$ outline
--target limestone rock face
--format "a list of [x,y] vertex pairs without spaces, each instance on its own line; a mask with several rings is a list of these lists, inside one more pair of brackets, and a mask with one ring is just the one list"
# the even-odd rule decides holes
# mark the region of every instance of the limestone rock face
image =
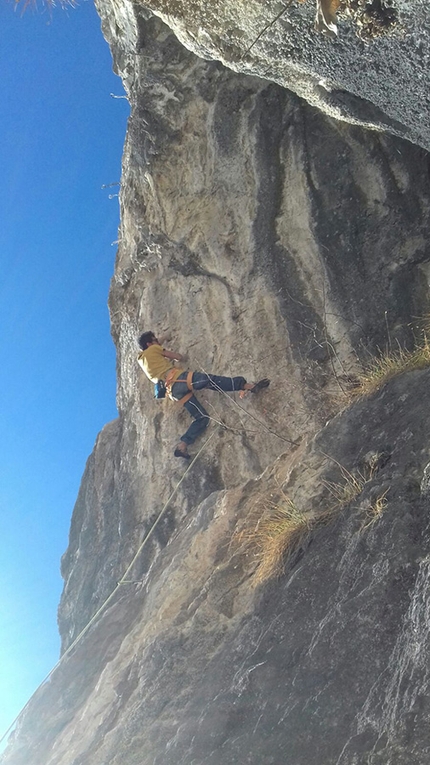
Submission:
[[[58,615],[64,651],[90,626],[24,711],[13,740],[0,760],[2,765],[285,765],[423,765],[428,755],[428,465],[429,371],[402,374],[370,399],[349,404],[348,391],[355,376],[378,350],[411,347],[421,334],[428,308],[430,194],[426,151],[404,140],[331,119],[273,82],[227,69],[218,61],[205,61],[183,46],[160,18],[127,3],[99,1],[102,24],[132,105],[123,158],[119,246],[109,301],[118,359],[118,419],[104,428],[89,459],[72,519],[69,545],[61,563],[65,584]],[[188,354],[187,366],[196,370],[273,380],[269,390],[243,400],[209,391],[198,394],[211,416],[208,432],[190,450],[199,457],[189,470],[171,455],[178,437],[189,425],[188,413],[152,398],[151,385],[138,368],[136,336],[147,329],[172,335],[168,347]],[[296,507],[314,529],[299,539],[280,576],[259,584],[258,523],[277,507]]]
[[377,0],[367,3],[362,0],[343,0],[340,7],[339,36],[334,40],[314,30],[315,8],[325,2],[265,0],[146,0],[145,5],[169,25],[184,45],[201,57],[217,59],[232,69],[272,80],[294,92],[332,117],[392,132],[430,149],[429,116],[429,71],[430,49],[428,6],[426,0]]
[[[421,404],[427,400],[430,374],[426,371],[411,373],[390,383],[381,393],[337,416],[294,460],[283,454],[264,475],[240,488],[210,493],[178,526],[139,584],[126,584],[74,652],[35,697],[20,726],[17,742],[1,760],[9,765],[82,765],[86,764],[169,765],[210,762],[219,765],[289,763],[304,765],[372,763],[422,765],[428,750],[429,555],[429,498],[420,494],[420,483],[428,458],[429,409]],[[235,541],[235,529],[247,527],[250,509],[262,506],[282,488],[300,507],[318,514],[330,499],[324,486],[343,482],[339,464],[349,471],[360,470],[368,479],[361,492],[330,523],[303,540],[280,579],[256,590],[252,586],[255,564]],[[382,513],[374,514],[376,500],[384,494],[388,501]]]

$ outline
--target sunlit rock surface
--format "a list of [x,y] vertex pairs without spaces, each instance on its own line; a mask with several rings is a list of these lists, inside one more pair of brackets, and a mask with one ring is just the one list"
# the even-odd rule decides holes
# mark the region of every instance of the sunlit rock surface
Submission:
[[[6,765],[286,765],[422,765],[428,760],[428,575],[429,371],[403,374],[370,399],[347,406],[351,381],[377,350],[413,345],[428,312],[429,228],[428,154],[407,141],[333,120],[274,83],[232,71],[187,51],[159,19],[124,3],[98,4],[104,28],[129,97],[131,112],[124,152],[118,253],[110,296],[112,331],[118,353],[118,419],[104,427],[89,458],[72,519],[69,546],[61,562],[65,585],[58,616],[65,650],[117,587],[114,598],[28,706],[1,764]],[[145,329],[172,333],[171,347],[187,354],[190,368],[273,380],[268,391],[242,401],[208,392],[199,395],[213,418],[207,433],[191,451],[204,450],[178,487],[186,467],[172,457],[174,443],[188,425],[188,415],[168,402],[157,402],[136,363],[136,336]],[[255,587],[257,560],[246,542],[256,518],[287,498],[314,519],[333,506],[333,494],[348,474],[365,476],[362,488],[329,522],[304,538],[280,577]],[[175,487],[177,492],[146,545],[128,568]]]
[[429,16],[427,0],[377,0],[367,3],[363,0],[341,0],[338,37],[332,39],[316,31],[314,27],[316,4],[314,0],[283,2],[279,0],[146,0],[145,5],[162,18],[175,32],[184,45],[201,57],[218,59],[232,69],[272,80],[293,91],[331,116],[353,122],[387,130],[430,149],[429,114],[430,110],[429,87]]

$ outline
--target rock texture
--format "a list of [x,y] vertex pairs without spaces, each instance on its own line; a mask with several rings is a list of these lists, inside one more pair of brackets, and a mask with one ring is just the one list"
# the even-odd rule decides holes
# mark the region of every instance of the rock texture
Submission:
[[[169,25],[184,45],[201,57],[217,59],[232,69],[272,80],[291,90],[331,116],[378,129],[387,130],[430,149],[428,68],[430,55],[428,5],[426,0],[374,0],[369,3],[358,0],[346,0],[341,4],[339,36],[334,40],[314,30],[315,6],[310,0],[300,3],[295,0],[210,0],[147,0],[145,5]],[[394,26],[388,19],[396,19]]]
[[[62,564],[65,586],[58,614],[65,651],[113,592],[113,598],[24,711],[1,765],[243,765],[422,765],[428,760],[428,473],[428,370],[399,376],[372,398],[348,406],[350,381],[379,349],[413,346],[428,312],[430,194],[426,151],[405,141],[331,119],[273,82],[227,69],[218,61],[205,61],[181,45],[160,19],[134,5],[100,2],[101,21],[132,105],[123,159],[119,245],[110,298],[113,336],[118,350],[118,419],[104,427],[86,467]],[[136,363],[136,336],[145,329],[172,333],[171,347],[188,354],[191,369],[273,379],[269,391],[242,401],[208,392],[198,395],[211,413],[210,431],[193,449],[204,449],[189,472],[171,456],[173,445],[188,423],[188,414],[154,398]],[[289,500],[311,519],[323,519],[349,475],[360,477],[360,490],[299,544],[281,576],[256,587],[259,567],[252,532],[258,516]],[[175,494],[146,544],[134,558],[174,490]]]
[[[17,765],[150,763],[155,765],[292,763],[302,765],[373,763],[422,765],[427,759],[430,743],[428,731],[429,571],[429,499],[420,493],[420,481],[428,459],[428,408],[420,405],[428,398],[429,371],[402,376],[369,401],[362,402],[334,419],[294,461],[284,455],[261,477],[242,488],[212,493],[179,524],[140,584],[128,584],[47,685],[39,691],[19,728],[18,744],[2,760]],[[318,513],[328,500],[322,479],[342,483],[338,462],[351,471],[364,470],[377,455],[383,458],[362,491],[332,522],[304,541],[280,580],[256,591],[252,586],[255,564],[234,541],[234,528],[246,526],[250,509],[282,488],[303,508]],[[379,519],[368,515],[375,499],[388,490],[386,507]]]

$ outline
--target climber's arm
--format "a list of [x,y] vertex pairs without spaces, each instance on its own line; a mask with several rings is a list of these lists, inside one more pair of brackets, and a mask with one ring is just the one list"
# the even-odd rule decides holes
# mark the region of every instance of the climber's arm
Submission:
[[184,358],[181,354],[163,349],[163,356],[171,360],[175,360],[180,361]]

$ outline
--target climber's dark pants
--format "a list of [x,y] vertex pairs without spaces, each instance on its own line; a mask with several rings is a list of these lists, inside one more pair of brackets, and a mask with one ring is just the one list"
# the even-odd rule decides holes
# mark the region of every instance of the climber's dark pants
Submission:
[[[193,390],[200,390],[206,388],[226,392],[242,390],[246,382],[245,378],[241,377],[225,377],[198,372],[194,372],[192,379]],[[194,419],[194,421],[183,436],[179,439],[187,444],[192,444],[208,425],[209,421],[209,414],[194,395],[183,405]],[[181,399],[189,392],[186,382],[179,382],[182,380],[186,380],[187,372],[183,372],[178,378],[172,387],[172,397],[177,400]]]

